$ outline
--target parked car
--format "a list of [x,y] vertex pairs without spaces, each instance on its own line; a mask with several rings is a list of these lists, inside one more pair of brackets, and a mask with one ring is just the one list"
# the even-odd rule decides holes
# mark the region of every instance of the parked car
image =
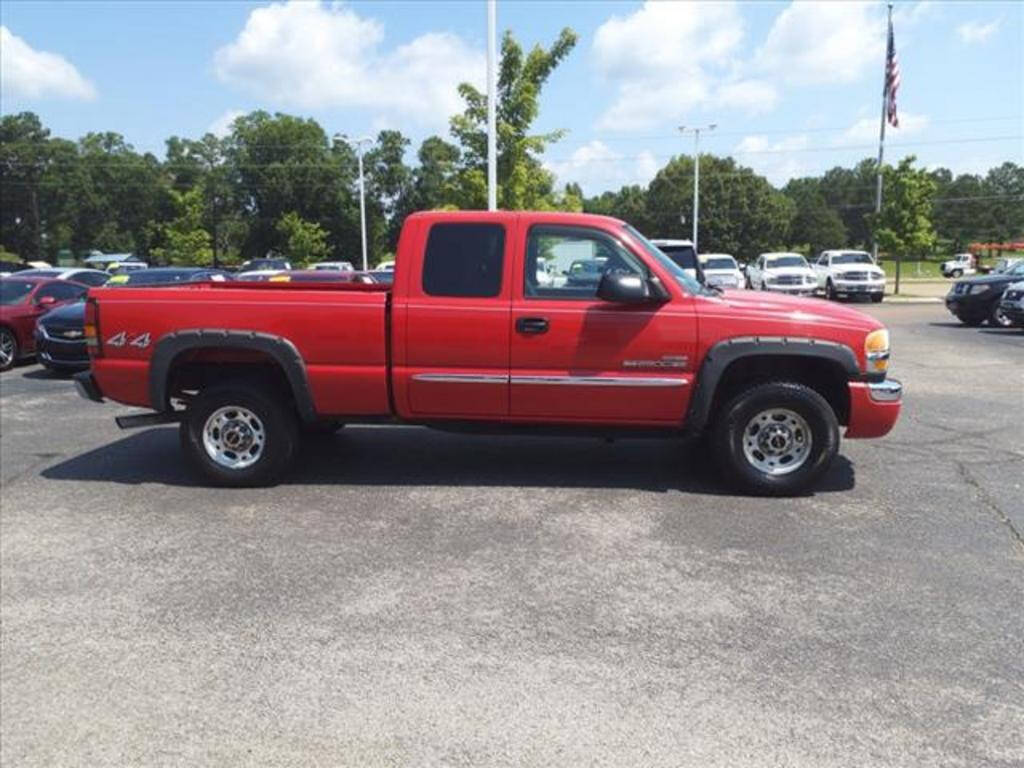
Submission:
[[874,261],[871,255],[865,251],[843,250],[825,250],[820,254],[813,267],[816,278],[817,287],[824,292],[826,299],[836,299],[842,297],[869,296],[873,302],[881,302],[884,296],[885,286],[885,273]]
[[234,275],[235,280],[246,282],[260,282],[269,280],[271,277],[285,273],[290,270],[278,269],[264,269],[262,270],[240,271]]
[[652,239],[651,242],[656,246],[691,277],[703,283],[704,279],[698,257],[692,241],[685,239]]
[[725,289],[736,289],[745,287],[745,276],[732,255],[728,254],[713,254],[700,254],[699,262],[707,284]]
[[993,266],[991,272],[1000,273],[1006,272],[1017,263],[1021,262],[1023,259],[1019,257],[1005,257],[997,260]]
[[368,284],[374,282],[367,273],[350,271],[328,270],[317,270],[299,270],[283,271],[277,274],[268,276],[267,281],[277,283],[284,282],[307,283],[355,283]]
[[37,319],[42,315],[60,305],[82,298],[88,290],[88,286],[70,281],[34,276],[22,277],[20,272],[18,275],[0,279],[0,371],[11,369],[19,359],[31,356],[35,351],[34,333]]
[[375,271],[395,271],[395,260],[387,260],[381,262],[375,267]]
[[91,287],[103,285],[110,279],[110,274],[105,271],[87,268],[61,268],[48,268],[30,269],[19,272],[17,277],[36,277],[71,281]]
[[757,290],[778,292],[793,295],[810,296],[815,293],[817,285],[816,276],[804,257],[798,253],[784,252],[762,253],[748,268],[747,273],[748,287]]
[[973,275],[977,273],[975,256],[970,253],[961,253],[954,255],[952,259],[945,261],[940,265],[941,273],[948,278],[959,278],[966,275]]
[[1024,279],[1024,260],[1009,268],[1006,272],[973,277],[960,280],[954,284],[945,299],[946,308],[963,323],[970,326],[977,326],[987,321],[991,325],[998,327],[1011,327],[1012,321],[1002,310],[1000,302],[1003,292],[1009,285]]
[[4,260],[0,260],[0,278],[9,276],[9,275],[29,269],[28,265],[21,262],[17,262]]
[[112,275],[118,275],[145,270],[150,268],[148,263],[138,260],[126,260],[111,264],[106,271]]
[[319,271],[321,270],[336,271],[354,271],[354,267],[352,263],[348,261],[326,261],[313,264],[311,269]]
[[373,270],[367,273],[374,282],[391,286],[394,280],[394,270],[379,270]]
[[[210,482],[230,486],[266,484],[279,480],[297,455],[300,425],[394,421],[451,429],[576,431],[584,427],[607,434],[708,434],[725,476],[749,492],[787,495],[805,490],[827,471],[838,450],[840,424],[848,437],[878,437],[890,431],[900,413],[901,385],[886,378],[890,351],[889,334],[878,320],[843,306],[788,297],[712,291],[696,281],[632,227],[610,217],[556,212],[434,211],[409,215],[404,223],[394,287],[333,282],[312,293],[296,282],[220,283],[199,291],[169,290],[159,296],[162,312],[149,309],[158,292],[147,287],[97,291],[86,301],[86,326],[92,368],[74,377],[80,394],[97,402],[105,398],[155,411],[117,419],[120,427],[178,421],[184,452]],[[531,283],[542,241],[556,251],[561,242],[607,255],[601,279],[591,286],[544,287]]]
[[[53,310],[38,319],[34,338],[39,362],[46,368],[55,372],[66,372],[88,368],[89,362],[84,333],[85,306],[82,300]],[[207,281],[220,282],[231,279],[231,274],[223,270],[199,267],[166,267],[135,270],[112,276],[106,287],[133,286],[168,286]]]
[[292,270],[291,262],[286,259],[278,257],[254,258],[247,261],[242,264],[238,271],[241,273],[247,272],[271,270]]
[[1024,328],[1024,281],[1020,281],[1009,285],[1004,291],[1000,300],[1000,310],[1013,326]]

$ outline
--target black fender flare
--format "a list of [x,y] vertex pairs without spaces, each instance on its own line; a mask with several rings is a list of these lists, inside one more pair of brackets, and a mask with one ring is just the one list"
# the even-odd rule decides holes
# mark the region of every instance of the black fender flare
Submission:
[[258,351],[271,357],[282,369],[291,388],[301,420],[308,423],[316,421],[317,415],[309,384],[305,363],[295,345],[287,339],[279,336],[252,331],[221,329],[192,329],[167,333],[156,342],[150,362],[149,387],[151,406],[158,411],[169,411],[168,378],[173,361],[183,352],[207,348],[228,348]]
[[775,355],[824,359],[841,366],[850,381],[863,378],[855,354],[848,346],[835,342],[802,337],[758,337],[748,336],[728,339],[718,342],[709,349],[701,365],[695,390],[690,401],[685,427],[689,430],[698,431],[704,428],[710,420],[712,403],[721,378],[730,364],[745,357],[758,357]]

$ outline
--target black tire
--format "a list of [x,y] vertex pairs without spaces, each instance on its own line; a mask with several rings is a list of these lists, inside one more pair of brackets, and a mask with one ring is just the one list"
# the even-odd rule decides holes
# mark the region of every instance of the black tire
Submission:
[[988,324],[993,327],[998,328],[1013,328],[1013,321],[1000,310],[998,299],[993,305],[988,317]]
[[871,294],[871,301],[874,303],[881,303],[884,298],[884,293],[877,293],[875,294]]
[[984,323],[985,319],[984,315],[976,316],[959,316],[958,318],[961,323],[969,327],[979,327]]
[[[298,425],[296,415],[290,406],[282,404],[268,389],[245,382],[235,382],[212,387],[203,391],[192,401],[180,426],[180,440],[183,449],[190,460],[202,474],[216,485],[231,487],[247,487],[271,485],[277,482],[289,468],[296,453],[298,444]],[[204,430],[208,419],[221,408],[245,408],[257,417],[263,429],[263,445],[256,462],[241,468],[231,468],[216,462],[204,446]]]
[[831,279],[827,279],[825,287],[825,299],[832,301],[837,299],[837,295],[834,286]]
[[[813,484],[827,471],[838,451],[839,431],[837,418],[828,402],[814,390],[802,384],[781,381],[761,384],[737,395],[725,405],[712,430],[712,443],[720,469],[725,477],[742,490],[756,495],[786,496],[799,494]],[[804,420],[810,431],[810,445],[806,457],[798,468],[785,474],[770,474],[758,468],[748,460],[744,450],[747,427],[757,415],[770,409],[784,409],[794,412]]]
[[956,279],[962,277],[963,273],[964,272],[960,269],[955,269],[950,273],[952,278]]
[[9,357],[0,356],[0,371],[11,370],[18,360],[20,351],[16,335],[8,328],[4,327],[0,327],[0,351],[4,350],[8,350]]

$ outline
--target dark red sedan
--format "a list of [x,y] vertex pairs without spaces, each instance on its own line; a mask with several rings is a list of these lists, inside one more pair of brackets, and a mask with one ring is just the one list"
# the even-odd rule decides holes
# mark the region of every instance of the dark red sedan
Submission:
[[88,286],[69,281],[37,277],[19,277],[15,275],[0,280],[0,371],[9,369],[21,358],[32,355],[35,350],[34,334],[37,318],[57,306],[81,299],[88,292]]

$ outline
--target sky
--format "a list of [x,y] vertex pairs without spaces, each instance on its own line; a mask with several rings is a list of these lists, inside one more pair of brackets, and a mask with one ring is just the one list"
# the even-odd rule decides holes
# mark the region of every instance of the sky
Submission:
[[[90,131],[116,131],[137,149],[163,157],[166,137],[224,133],[234,116],[256,109],[314,117],[330,133],[361,135],[396,127],[417,143],[431,134],[447,135],[448,117],[460,109],[456,85],[466,80],[483,88],[486,77],[486,5],[485,0],[357,2],[89,1],[4,0],[0,8],[0,113],[35,111],[55,135],[74,139]],[[565,130],[565,138],[550,147],[543,160],[562,182],[578,181],[589,195],[633,183],[646,184],[672,155],[693,152],[693,134],[681,134],[678,126],[717,126],[701,135],[701,151],[732,155],[779,186],[794,176],[814,175],[876,155],[885,51],[886,7],[878,2],[557,2],[498,0],[498,31],[510,30],[524,46],[551,44],[564,26],[576,30],[580,42],[544,88],[536,131]],[[914,153],[928,167],[944,166],[957,173],[978,173],[1007,160],[1024,164],[1024,2],[895,2],[893,27],[903,81],[898,94],[900,128],[887,130],[887,160]]]

